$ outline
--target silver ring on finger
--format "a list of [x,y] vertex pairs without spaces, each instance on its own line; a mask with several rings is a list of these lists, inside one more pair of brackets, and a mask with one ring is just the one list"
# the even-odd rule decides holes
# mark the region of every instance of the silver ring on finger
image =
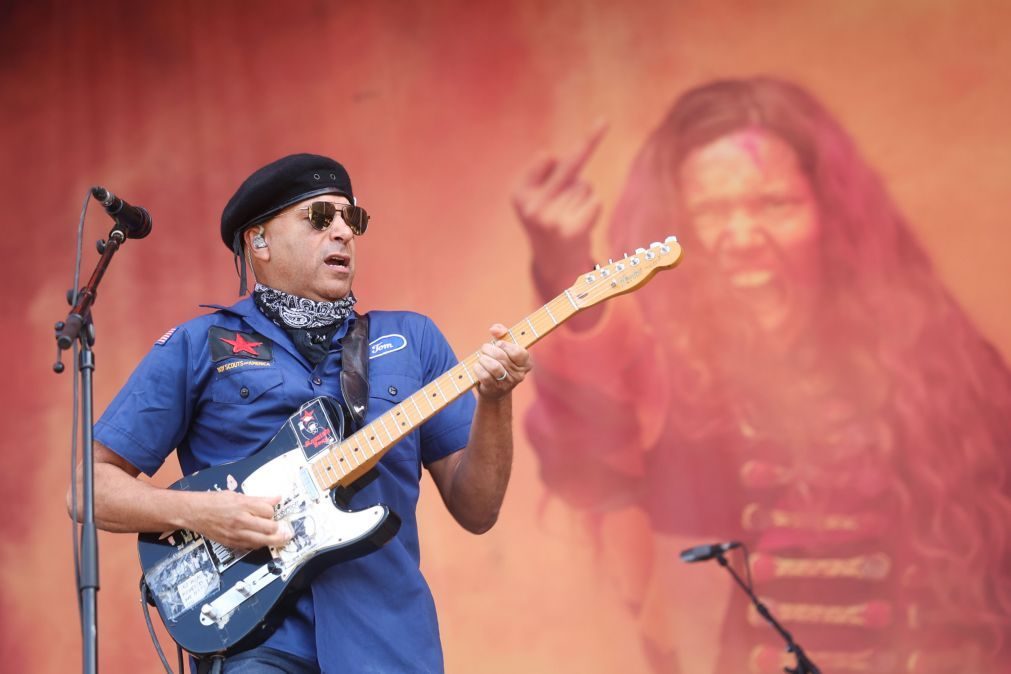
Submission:
[[495,381],[504,381],[508,376],[508,370],[504,371],[501,377],[497,377],[496,376]]

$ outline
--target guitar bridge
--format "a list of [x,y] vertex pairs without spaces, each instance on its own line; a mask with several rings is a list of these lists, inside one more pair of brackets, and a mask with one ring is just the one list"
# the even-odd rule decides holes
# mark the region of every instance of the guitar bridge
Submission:
[[213,601],[202,606],[199,619],[201,624],[206,626],[215,625],[219,628],[223,627],[228,621],[233,612],[244,602],[281,576],[271,571],[268,565],[264,565],[236,583]]

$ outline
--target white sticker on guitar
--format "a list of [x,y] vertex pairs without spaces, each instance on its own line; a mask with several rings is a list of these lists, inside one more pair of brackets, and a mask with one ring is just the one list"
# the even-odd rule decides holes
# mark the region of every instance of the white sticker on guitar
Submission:
[[185,610],[191,607],[208,595],[211,590],[211,579],[208,573],[199,572],[180,582],[177,589],[178,593]]
[[172,622],[181,614],[220,588],[220,577],[202,539],[198,539],[186,547],[169,556],[145,574],[147,585],[158,601],[164,618]]

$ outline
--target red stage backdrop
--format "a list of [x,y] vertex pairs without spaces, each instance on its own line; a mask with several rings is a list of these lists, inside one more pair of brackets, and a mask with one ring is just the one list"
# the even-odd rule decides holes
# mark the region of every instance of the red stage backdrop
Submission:
[[[994,556],[1007,548],[1001,457],[1008,454],[1007,385],[999,356],[973,362],[978,335],[1011,357],[1008,198],[1011,162],[1010,8],[987,2],[606,2],[190,2],[136,3],[104,0],[88,3],[0,2],[0,77],[6,258],[2,266],[7,384],[0,389],[5,435],[0,485],[8,503],[0,559],[0,660],[8,671],[53,672],[78,669],[80,637],[64,494],[69,476],[70,376],[52,374],[52,323],[65,316],[78,212],[87,188],[98,183],[151,210],[155,231],[119,252],[97,298],[96,405],[101,412],[153,341],[208,302],[231,303],[238,282],[217,233],[221,207],[252,169],[290,152],[319,152],[343,161],[374,220],[361,244],[356,292],[362,308],[416,309],[433,317],[460,355],[478,347],[492,321],[514,322],[541,304],[531,278],[532,252],[509,199],[537,152],[569,152],[602,117],[610,128],[584,172],[605,206],[593,236],[595,257],[608,258],[652,241],[652,226],[625,222],[622,210],[659,204],[661,195],[634,187],[664,175],[632,167],[679,95],[713,79],[766,74],[796,83],[820,102],[855,144],[862,176],[878,176],[888,195],[875,203],[902,217],[934,266],[931,272],[918,256],[893,258],[932,278],[917,304],[896,304],[886,331],[930,315],[933,328],[945,325],[943,287],[966,314],[945,313],[961,340],[949,352],[941,330],[923,344],[936,368],[880,360],[902,353],[865,334],[854,353],[884,410],[898,408],[906,434],[870,451],[872,474],[904,496],[886,530],[927,532],[910,546],[948,564],[932,578],[950,591],[964,572],[967,591],[986,594],[983,632],[1006,638],[1006,595]],[[715,565],[681,566],[675,551],[740,528],[749,496],[741,481],[749,449],[705,440],[730,455],[716,465],[639,433],[614,441],[628,420],[648,418],[653,427],[688,422],[702,438],[702,402],[687,420],[660,405],[647,412],[634,394],[605,414],[575,414],[548,404],[571,353],[545,344],[540,371],[554,375],[517,391],[517,451],[512,483],[499,525],[486,536],[472,538],[450,520],[427,476],[420,511],[423,568],[436,596],[449,672],[713,672],[720,657],[753,654],[735,629],[730,581]],[[686,262],[631,297],[614,300],[615,316],[644,312],[644,323],[624,325],[621,341],[649,333],[662,379],[679,383],[663,395],[686,396],[689,361],[677,362],[679,299],[719,271],[686,222],[671,216],[671,230],[685,238]],[[134,537],[102,534],[99,657],[104,671],[160,672],[138,605]],[[752,429],[774,448],[789,445],[791,468],[826,469],[802,453],[818,432],[809,397],[783,384],[784,370],[768,376],[775,425]],[[600,494],[609,481],[592,481],[587,465],[609,451],[635,465],[671,471],[668,493],[662,473],[619,507]],[[876,619],[907,625],[911,609],[891,596],[844,612],[844,620]],[[792,597],[795,635],[803,642],[815,615],[838,596]],[[605,373],[615,345],[598,334],[580,366]],[[719,415],[757,394],[730,386],[716,369]],[[951,522],[941,505],[971,492],[965,479],[978,479],[983,495]],[[93,206],[84,240],[105,236],[110,222]],[[676,524],[664,498],[693,480]],[[989,417],[965,427],[950,407],[984,409]],[[796,406],[806,436],[788,440],[787,406]],[[946,548],[930,536],[948,529],[972,532]],[[783,549],[756,535],[770,570]],[[900,382],[914,381],[909,407],[893,402]],[[908,656],[868,671],[911,671]],[[693,325],[726,337],[712,315]],[[937,413],[921,428],[912,421],[924,408]],[[90,272],[97,256],[88,242],[84,269]],[[742,417],[721,420],[740,434]],[[906,482],[896,464],[919,476]],[[857,407],[870,398],[842,396]]]

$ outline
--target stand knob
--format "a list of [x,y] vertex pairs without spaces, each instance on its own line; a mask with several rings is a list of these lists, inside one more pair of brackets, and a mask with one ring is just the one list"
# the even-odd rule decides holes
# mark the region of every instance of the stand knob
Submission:
[[[62,362],[62,350],[57,342],[56,351],[56,358],[53,367],[53,371],[58,374],[63,372],[66,369]],[[55,323],[54,328],[57,333],[63,329],[65,325],[63,321],[59,321]]]

